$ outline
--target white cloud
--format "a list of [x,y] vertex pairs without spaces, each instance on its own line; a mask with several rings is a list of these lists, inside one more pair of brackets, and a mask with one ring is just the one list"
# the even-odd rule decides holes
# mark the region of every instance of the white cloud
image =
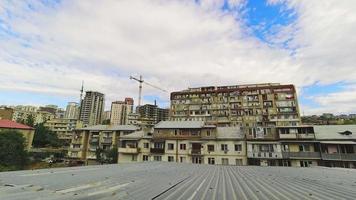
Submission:
[[[5,15],[4,8],[9,9],[18,16],[7,20],[8,24],[20,37],[0,41],[0,76],[7,77],[0,79],[0,90],[30,91],[49,94],[77,96],[81,80],[85,80],[87,89],[97,90],[105,93],[109,101],[130,96],[137,98],[137,83],[128,79],[129,75],[143,75],[147,81],[171,91],[184,89],[191,86],[270,82],[292,83],[302,87],[316,82],[329,83],[342,80],[355,82],[356,72],[355,67],[356,59],[352,51],[356,46],[355,34],[355,3],[347,0],[331,3],[311,1],[289,1],[291,7],[295,7],[299,17],[298,21],[288,27],[282,27],[283,31],[272,39],[281,41],[292,38],[289,45],[297,48],[295,56],[290,56],[290,50],[267,46],[252,36],[247,36],[243,22],[236,19],[236,14],[223,12],[219,8],[222,4],[220,0],[202,1],[199,5],[189,1],[170,1],[158,0],[146,1],[130,0],[118,1],[114,0],[100,1],[88,0],[90,1],[65,1],[55,9],[49,9],[35,2],[36,13],[28,11],[22,1],[15,1],[16,5],[7,4],[0,9],[0,18]],[[157,95],[168,101],[169,95],[145,86],[143,92],[147,95]],[[231,1],[235,7],[245,1]],[[22,46],[29,45],[28,49]]]

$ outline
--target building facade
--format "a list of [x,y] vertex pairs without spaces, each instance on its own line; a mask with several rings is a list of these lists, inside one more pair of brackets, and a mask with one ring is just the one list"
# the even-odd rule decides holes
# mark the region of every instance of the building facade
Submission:
[[69,102],[66,108],[64,118],[69,119],[78,119],[79,115],[79,104],[75,102]]
[[79,118],[81,122],[82,121],[84,126],[90,126],[99,124],[103,121],[102,120],[104,109],[104,94],[97,92],[91,91],[87,91],[83,100],[82,101],[80,108],[80,114]]
[[111,107],[111,113],[110,120],[110,124],[115,125],[124,125],[128,124],[129,119],[128,115],[132,113],[133,111],[133,106],[134,102],[132,98],[125,98],[125,100],[123,101],[118,101],[112,102]]
[[209,124],[214,124],[218,126],[247,126],[251,127],[264,126],[297,126],[301,123],[296,92],[294,85],[285,85],[268,83],[266,84],[240,85],[232,86],[208,87],[190,88],[186,90],[171,93],[171,120],[180,121],[188,121],[201,120],[205,121]]
[[26,150],[30,150],[32,148],[32,144],[34,135],[35,129],[26,125],[22,124],[6,119],[0,119],[0,132],[6,130],[13,130],[18,132],[22,134],[25,139],[25,148]]
[[75,129],[73,134],[72,139],[68,153],[68,158],[90,161],[95,161],[97,157],[96,156],[97,149],[105,150],[109,150],[117,146],[120,136],[126,135],[135,131],[139,129],[135,126],[127,125],[98,125],[77,129]]

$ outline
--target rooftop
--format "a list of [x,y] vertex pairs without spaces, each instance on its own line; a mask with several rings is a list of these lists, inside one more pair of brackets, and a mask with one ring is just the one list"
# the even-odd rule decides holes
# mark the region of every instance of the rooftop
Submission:
[[0,173],[0,199],[12,200],[18,199],[72,199],[159,199],[269,199],[356,199],[356,174],[354,170],[350,169],[323,168],[319,167],[315,168],[264,167],[252,166],[226,166],[155,162],[145,162],[147,163],[105,165],[28,171],[6,172]]
[[203,128],[205,124],[204,121],[162,121],[157,124],[156,124],[154,128],[157,129],[196,129]]
[[33,129],[35,128],[26,125],[15,122],[10,120],[4,119],[0,119],[0,128],[15,129],[24,129],[26,130]]
[[[314,130],[316,139],[319,140],[356,140],[356,125],[322,125],[320,126],[314,126]],[[346,135],[348,134],[341,134],[345,132],[348,131],[352,133],[353,134]]]
[[91,126],[83,128],[78,129],[76,130],[81,130],[98,131],[133,131],[138,130],[138,127],[137,127],[133,125],[94,125],[96,126]]

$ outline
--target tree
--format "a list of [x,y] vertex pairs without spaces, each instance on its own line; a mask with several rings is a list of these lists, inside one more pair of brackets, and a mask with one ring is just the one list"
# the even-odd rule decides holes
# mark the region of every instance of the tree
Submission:
[[31,114],[32,115],[28,115],[25,122],[24,122],[27,126],[34,127],[35,119],[33,115]]
[[47,146],[54,147],[58,147],[62,146],[62,142],[59,140],[57,135],[46,127],[45,128],[44,123],[40,123],[36,125],[35,126],[35,132],[33,142],[34,147],[49,147]]
[[4,131],[0,131],[0,171],[5,170],[19,170],[24,168],[28,162],[28,155],[26,151],[25,150],[25,139],[22,134],[16,131],[11,130],[8,130]]

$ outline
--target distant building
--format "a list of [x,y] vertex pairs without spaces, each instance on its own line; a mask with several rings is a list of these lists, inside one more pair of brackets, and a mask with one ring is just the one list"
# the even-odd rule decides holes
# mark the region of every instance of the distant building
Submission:
[[134,102],[132,98],[125,98],[125,100],[123,101],[118,101],[112,102],[111,109],[110,124],[115,125],[123,125],[128,124],[128,115],[133,112],[133,106]]
[[0,107],[0,119],[5,119],[12,120],[14,112],[14,109],[12,108],[4,107]]
[[253,127],[262,126],[296,126],[301,124],[301,120],[300,116],[296,91],[294,85],[283,85],[276,83],[268,83],[264,84],[235,85],[227,86],[211,86],[207,87],[191,88],[184,90],[171,93],[171,120],[180,121],[195,121],[203,120],[210,124],[214,124],[218,126],[249,126]]
[[79,116],[80,121],[82,121],[84,126],[90,126],[99,124],[103,121],[102,120],[104,109],[104,94],[97,92],[91,91],[87,91],[81,105],[80,112],[80,118]]
[[154,124],[152,125],[159,123],[160,121],[164,121],[168,120],[169,116],[169,109],[166,109],[160,108],[156,105],[146,104],[147,105],[138,106],[136,109],[136,113],[139,114],[139,121],[150,121]]
[[32,147],[32,145],[34,134],[35,129],[26,125],[22,124],[6,119],[0,119],[0,133],[4,130],[12,130],[20,132],[24,137],[25,139],[25,146],[26,150],[30,150]]
[[47,123],[43,124],[47,127],[58,136],[59,139],[64,141],[65,143],[69,145],[70,141],[71,141],[73,133],[73,130],[76,128],[80,128],[77,119],[72,119],[58,118],[56,119],[52,119],[45,122]]
[[79,104],[75,102],[69,102],[66,108],[66,109],[65,113],[64,118],[71,119],[78,119],[79,115]]

